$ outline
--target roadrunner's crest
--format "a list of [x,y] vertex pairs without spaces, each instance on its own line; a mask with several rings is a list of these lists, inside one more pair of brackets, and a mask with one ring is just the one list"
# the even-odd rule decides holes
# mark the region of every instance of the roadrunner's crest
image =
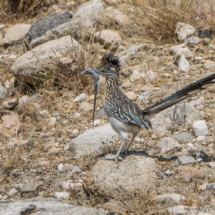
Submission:
[[106,71],[106,72],[110,72],[110,70],[116,69],[114,70],[118,73],[119,73],[121,65],[120,64],[119,58],[113,54],[111,53],[107,54],[105,54],[102,58],[100,65],[100,68]]

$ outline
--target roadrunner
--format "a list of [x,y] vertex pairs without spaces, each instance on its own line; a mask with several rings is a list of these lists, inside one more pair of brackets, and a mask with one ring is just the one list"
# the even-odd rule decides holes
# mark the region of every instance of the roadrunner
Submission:
[[[208,86],[213,85],[215,77],[215,73],[199,80],[189,85],[173,94],[161,101],[145,109],[141,109],[122,92],[119,87],[119,79],[120,65],[119,58],[113,54],[107,54],[103,56],[99,67],[91,69],[86,70],[80,74],[98,74],[102,75],[106,77],[105,92],[105,96],[104,109],[113,129],[120,135],[122,139],[122,143],[117,153],[114,157],[107,158],[105,159],[111,160],[115,160],[116,164],[118,161],[123,159],[119,158],[120,153],[124,153],[127,154],[130,147],[133,141],[141,129],[145,129],[152,128],[150,121],[156,114],[169,107],[182,101],[207,88]],[[123,152],[122,149],[127,140],[127,133],[131,133],[133,135],[129,144]]]

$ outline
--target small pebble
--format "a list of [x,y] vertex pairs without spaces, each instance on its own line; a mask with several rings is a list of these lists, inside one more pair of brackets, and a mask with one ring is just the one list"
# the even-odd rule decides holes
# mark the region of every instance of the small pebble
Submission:
[[64,171],[63,170],[63,164],[62,163],[58,165],[57,170],[60,172]]

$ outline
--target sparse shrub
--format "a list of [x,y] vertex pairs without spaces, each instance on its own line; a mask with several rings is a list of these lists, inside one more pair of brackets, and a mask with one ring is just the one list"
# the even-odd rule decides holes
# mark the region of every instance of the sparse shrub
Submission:
[[7,13],[17,14],[22,13],[23,13],[26,15],[35,15],[39,9],[40,10],[43,6],[49,6],[55,2],[51,0],[6,0],[4,6]]
[[142,25],[144,26],[145,32],[147,35],[159,41],[160,39],[169,40],[175,40],[175,26],[178,21],[187,23],[193,25],[199,29],[210,30],[215,30],[215,2],[212,0],[151,0],[144,0],[146,1],[138,0],[134,0],[134,4],[143,12],[142,14],[143,18]]

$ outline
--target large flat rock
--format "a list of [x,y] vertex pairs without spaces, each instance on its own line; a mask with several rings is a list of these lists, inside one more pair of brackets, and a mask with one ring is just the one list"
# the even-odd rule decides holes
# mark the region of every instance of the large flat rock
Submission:
[[113,161],[102,159],[97,162],[89,173],[85,176],[85,188],[93,193],[99,193],[106,196],[108,198],[112,198],[116,200],[126,200],[130,196],[134,195],[134,193],[142,194],[147,193],[147,190],[152,189],[155,185],[156,177],[155,170],[156,166],[154,161],[152,158],[148,158],[142,155],[132,155],[127,157],[122,161],[117,164]]
[[95,26],[99,24],[100,23],[96,21],[101,21],[104,13],[105,8],[102,1],[100,0],[92,0],[83,4],[79,7],[74,15],[74,17],[68,22],[61,25],[56,28],[52,29],[52,34],[59,38],[59,37],[70,34],[74,36],[72,37],[79,38],[83,37],[88,34],[92,33]]
[[77,65],[75,62],[75,55],[80,51],[80,47],[78,42],[69,36],[66,36],[59,39],[53,40],[46,43],[38,46],[30,51],[27,52],[18,58],[12,66],[11,70],[17,80],[21,82],[32,84],[36,84],[41,82],[41,78],[46,77],[48,72],[48,77],[53,78],[54,72],[66,75],[77,70]]
[[[24,214],[45,215],[53,215],[57,214],[64,215],[106,215],[110,214],[106,211],[102,209],[97,210],[92,208],[81,207],[75,206],[69,204],[55,199],[47,198],[32,198],[34,199],[29,199],[12,202],[10,203],[0,204],[0,214],[5,215],[17,215]],[[27,208],[29,208],[29,210],[27,213]],[[26,211],[25,213],[23,212]]]
[[111,143],[110,142],[114,141],[118,138],[118,134],[112,129],[110,124],[106,124],[106,125],[95,128],[84,133],[78,136],[77,138],[73,139],[72,143],[74,147],[75,151],[75,156],[76,158],[80,158],[83,156],[89,155],[93,153],[98,153],[98,154],[103,152],[102,150],[104,146],[106,146]]

